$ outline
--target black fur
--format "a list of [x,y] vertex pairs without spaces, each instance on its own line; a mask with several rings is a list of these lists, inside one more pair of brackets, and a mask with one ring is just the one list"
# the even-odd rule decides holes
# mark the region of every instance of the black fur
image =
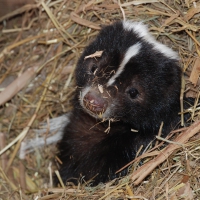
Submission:
[[[73,178],[77,179],[83,176],[86,181],[94,177],[94,185],[100,182],[105,182],[118,176],[115,172],[133,159],[141,145],[146,146],[158,133],[161,122],[165,123],[162,131],[164,136],[170,132],[175,126],[179,120],[178,113],[180,110],[180,105],[181,70],[176,59],[172,59],[155,49],[153,45],[132,30],[128,31],[123,28],[123,22],[118,22],[103,28],[97,37],[85,50],[79,60],[77,66],[75,73],[76,82],[78,87],[73,102],[73,110],[70,117],[70,123],[65,127],[63,138],[59,144],[59,152],[58,156],[63,163],[60,167],[60,173],[64,182],[69,181]],[[108,121],[102,122],[95,113],[90,113],[87,108],[80,105],[80,94],[86,87],[90,87],[90,93],[88,99],[83,97],[89,104],[91,97],[100,102],[103,98],[103,105],[106,98],[105,109],[111,109],[106,116],[107,119],[115,119],[111,124],[109,133],[105,132],[109,125]],[[124,70],[116,79],[112,85],[107,85],[108,81],[116,72],[125,55],[128,48],[138,42],[142,45],[138,54],[132,57],[125,66]],[[103,51],[102,57],[83,59],[97,51]],[[98,85],[102,85],[104,90],[103,95],[98,90]],[[125,175],[128,170],[124,170],[120,175]],[[139,130],[132,133],[131,129]],[[104,107],[100,104],[100,108]]]

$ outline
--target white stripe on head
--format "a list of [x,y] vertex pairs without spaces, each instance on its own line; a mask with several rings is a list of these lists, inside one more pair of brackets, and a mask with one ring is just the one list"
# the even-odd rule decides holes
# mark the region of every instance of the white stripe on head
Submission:
[[124,58],[121,63],[118,69],[114,75],[110,78],[107,84],[107,86],[109,86],[113,84],[115,80],[124,70],[125,66],[133,56],[136,56],[139,52],[141,48],[141,44],[139,43],[137,43],[135,44],[128,48],[128,49],[125,54]]
[[141,22],[134,22],[130,21],[126,20],[128,21],[123,21],[123,26],[125,30],[131,31],[131,29],[134,33],[138,34],[138,36],[142,38],[147,42],[153,45],[153,48],[159,52],[160,52],[165,56],[172,59],[179,59],[178,54],[168,47],[155,40],[155,38],[150,34],[148,30],[147,25],[145,25]]

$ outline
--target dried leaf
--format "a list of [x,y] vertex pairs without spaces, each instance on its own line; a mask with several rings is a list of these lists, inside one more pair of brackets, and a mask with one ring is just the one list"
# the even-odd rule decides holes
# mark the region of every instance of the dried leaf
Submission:
[[122,7],[124,7],[132,5],[137,5],[149,3],[154,3],[159,1],[157,0],[135,0],[133,1],[121,4]]
[[184,18],[187,20],[189,20],[196,14],[200,12],[200,4],[197,4],[197,5],[191,8],[185,16]]
[[178,200],[177,196],[175,196],[177,195],[173,193],[170,197],[169,200]]
[[200,69],[200,58],[197,58],[194,64],[194,67],[193,68],[189,79],[192,83],[192,85],[193,83],[195,87],[197,85],[198,77],[199,79]]
[[[28,174],[23,174],[23,176],[25,176],[26,183],[28,187],[29,190],[34,191],[35,191],[37,187],[35,183],[34,182],[31,177],[30,178]],[[20,172],[18,168],[14,167],[11,169],[13,169],[13,173],[14,173],[16,178],[19,179],[22,174],[20,174]]]
[[188,175],[184,175],[181,182],[184,183],[188,182],[189,178],[189,176]]
[[103,94],[103,86],[99,84],[98,83],[98,88],[101,94],[102,92]]
[[81,25],[92,28],[98,30],[102,29],[101,28],[100,26],[93,22],[83,19],[76,14],[75,12],[71,12],[70,16],[72,20]]
[[103,52],[104,51],[96,51],[95,53],[87,56],[85,56],[84,60],[88,59],[89,58],[97,57],[101,57]]
[[134,196],[133,192],[128,184],[126,185],[126,189],[128,193],[130,196]]
[[88,4],[83,5],[82,10],[84,12],[85,12],[87,8],[93,5],[94,5],[95,1],[96,0],[92,0],[87,3]]
[[186,142],[200,130],[200,121],[197,121],[191,125],[188,129],[181,134],[174,140],[172,144],[170,144],[154,159],[150,161],[141,167],[137,170],[132,173],[132,177],[131,177],[134,182],[135,185],[137,185],[149,174],[161,163],[168,158],[168,157],[172,152],[180,147],[179,143],[180,144],[184,144]]
[[179,13],[172,15],[168,18],[166,19],[163,25],[163,26],[167,26],[175,19],[179,16]]
[[177,195],[178,198],[184,198],[186,200],[190,200],[195,199],[193,197],[193,193],[191,187],[190,188],[190,184],[188,181],[185,185],[178,190]]
[[4,91],[0,93],[0,105],[4,104],[5,103],[9,100],[25,86],[35,74],[38,68],[39,67],[33,67],[31,68],[30,68],[20,76],[8,86],[6,87]]

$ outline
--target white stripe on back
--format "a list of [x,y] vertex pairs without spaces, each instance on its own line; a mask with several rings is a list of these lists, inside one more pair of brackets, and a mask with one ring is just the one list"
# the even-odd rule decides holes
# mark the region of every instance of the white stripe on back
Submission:
[[168,47],[155,40],[155,38],[149,33],[148,28],[148,27],[141,22],[134,22],[130,21],[126,20],[128,21],[123,21],[123,26],[125,30],[131,31],[131,29],[134,33],[138,34],[138,36],[142,38],[147,42],[153,45],[153,49],[157,50],[157,51],[162,53],[165,56],[171,59],[179,59],[178,54]]

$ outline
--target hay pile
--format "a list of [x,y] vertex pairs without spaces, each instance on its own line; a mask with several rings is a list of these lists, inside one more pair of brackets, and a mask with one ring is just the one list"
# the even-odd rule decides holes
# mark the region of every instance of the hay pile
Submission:
[[[0,18],[1,35],[0,40],[0,138],[0,198],[5,199],[111,199],[161,199],[200,199],[200,135],[196,134],[200,129],[198,100],[199,96],[200,48],[200,2],[193,0],[179,0],[175,1],[145,0],[124,1],[110,0],[89,0],[82,1],[76,0],[72,1],[64,0],[39,1],[34,4],[25,6]],[[49,118],[55,118],[70,110],[70,101],[74,88],[72,74],[78,58],[83,49],[98,32],[101,26],[123,18],[137,21],[141,20],[148,25],[153,35],[160,41],[178,51],[181,59],[181,64],[185,73],[185,87],[183,83],[184,93],[197,99],[187,112],[191,113],[191,119],[187,122],[190,126],[174,132],[167,142],[171,144],[160,153],[159,147],[164,140],[160,139],[161,144],[152,149],[142,156],[136,159],[131,169],[130,175],[120,180],[118,184],[108,183],[92,188],[85,184],[77,186],[69,185],[63,188],[52,188],[51,175],[56,166],[51,162],[55,160],[55,145],[47,146],[25,155],[23,159],[19,159],[18,153],[22,141],[26,138],[36,138],[33,129],[39,129],[41,122],[49,122]],[[142,158],[143,166],[138,166]],[[12,22],[18,18],[18,23]],[[42,137],[47,137],[48,131]],[[170,141],[173,137],[174,143]],[[175,135],[180,135],[177,139]]]

